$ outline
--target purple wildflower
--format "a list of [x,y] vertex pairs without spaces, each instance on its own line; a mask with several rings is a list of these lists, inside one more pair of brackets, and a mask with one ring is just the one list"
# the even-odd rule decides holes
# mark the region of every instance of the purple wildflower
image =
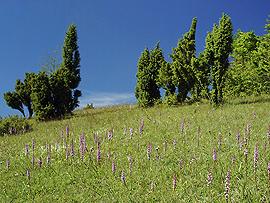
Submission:
[[142,118],[139,129],[140,136],[142,136],[143,131],[144,127],[144,120]]
[[153,191],[155,187],[155,182],[152,181],[150,185],[150,190]]
[[27,143],[25,146],[25,154],[27,157],[28,159],[29,155],[29,145]]
[[164,152],[168,151],[167,150],[167,140],[165,140],[163,144],[164,148]]
[[197,129],[197,144],[199,147],[200,143],[201,131],[201,128],[200,125]]
[[230,188],[230,183],[231,175],[230,171],[228,171],[226,176],[225,183],[225,198],[228,203],[229,198]]
[[156,160],[160,159],[159,158],[159,151],[158,153],[159,149],[159,146],[158,146],[155,148],[156,152]]
[[27,169],[26,174],[27,177],[30,182],[30,171],[31,170]]
[[185,125],[185,121],[186,120],[182,119],[180,125],[180,133],[183,133],[184,131]]
[[270,179],[270,162],[268,162],[268,166],[267,169],[269,177]]
[[152,150],[152,146],[153,145],[149,144],[147,146],[147,157],[149,161],[150,159],[150,158]]
[[66,135],[68,138],[69,134],[69,126],[66,126]]
[[232,156],[231,161],[232,164],[234,164],[236,160],[236,157],[234,156]]
[[98,138],[97,133],[94,133],[94,143],[97,144],[98,140]]
[[267,133],[268,141],[269,139],[269,145],[270,143],[270,125],[269,125]]
[[131,176],[132,173],[132,163],[133,161],[131,156],[126,157],[128,158],[129,164],[129,170]]
[[82,162],[84,160],[84,156],[86,149],[86,143],[84,134],[83,133],[80,137],[80,141],[79,139],[80,143],[80,151]]
[[111,140],[113,137],[113,132],[114,131],[110,130],[108,132],[108,140]]
[[209,171],[207,177],[207,185],[210,186],[212,184],[213,178],[211,171]]
[[97,144],[97,162],[99,162],[101,158],[100,145],[99,141]]
[[8,171],[10,167],[10,160],[8,160],[10,159],[6,160],[6,167]]
[[116,168],[115,161],[113,159],[112,164],[112,173],[115,174]]
[[219,133],[218,144],[218,149],[220,150],[221,149],[222,139],[222,135],[223,134]]
[[46,160],[47,165],[49,165],[51,161],[51,157],[50,154],[48,154]]
[[240,132],[238,131],[236,135],[236,139],[239,146],[240,144]]
[[176,188],[177,179],[176,181],[176,175],[174,173],[172,182],[173,190],[177,189]]
[[40,169],[42,165],[42,159],[41,156],[38,160],[38,165]]
[[133,128],[130,128],[130,139],[132,139],[133,133]]
[[247,147],[246,149],[245,147],[244,152],[245,159],[247,162],[248,151]]
[[74,142],[72,138],[71,142],[71,146],[69,147],[71,147],[70,152],[70,154],[73,158],[75,154],[74,147]]
[[126,185],[126,177],[124,171],[122,171],[121,174],[121,180],[124,185]]
[[183,160],[181,158],[179,161],[179,165],[180,171],[183,167]]
[[245,138],[244,139],[244,140],[239,143],[239,149],[241,150],[243,146]]
[[58,142],[56,143],[55,144],[55,149],[58,153],[60,147]]
[[31,163],[34,168],[35,162],[35,157],[33,153],[32,156]]
[[110,151],[107,153],[107,157],[109,161],[111,157],[111,152]]
[[258,158],[259,154],[258,149],[258,145],[257,143],[254,149],[254,169],[256,170],[258,163]]
[[217,159],[217,153],[215,148],[213,149],[213,153],[212,158],[213,156],[213,161],[216,161]]
[[65,152],[65,156],[67,161],[69,156],[69,151],[68,147],[66,147]]
[[176,148],[176,144],[177,142],[175,138],[173,141],[173,145],[174,151]]
[[32,150],[34,154],[35,146],[35,141],[36,140],[32,139]]

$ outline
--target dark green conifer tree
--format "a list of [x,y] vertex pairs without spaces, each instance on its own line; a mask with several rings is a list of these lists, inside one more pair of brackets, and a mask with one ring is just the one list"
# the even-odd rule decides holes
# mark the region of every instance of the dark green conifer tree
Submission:
[[185,33],[183,37],[178,42],[178,43],[177,47],[173,49],[173,53],[171,54],[172,62],[171,67],[172,65],[173,75],[173,82],[176,87],[177,87],[178,91],[178,98],[179,102],[184,102],[187,97],[187,95],[191,90],[193,87],[195,83],[196,79],[194,71],[195,67],[193,66],[195,65],[194,60],[196,59],[195,36],[196,31],[197,19],[193,18],[191,26],[189,32]]
[[[78,39],[76,26],[73,24],[69,26],[64,42],[62,57],[63,57],[63,62],[61,66],[61,73],[65,83],[64,88],[67,87],[71,90],[70,97],[72,99],[68,99],[64,102],[66,102],[66,111],[67,113],[71,113],[79,104],[78,98],[81,96],[81,91],[75,88],[79,87],[78,86],[81,80],[80,73],[80,55],[77,42]],[[65,90],[65,92],[69,92],[69,90]]]
[[233,42],[232,33],[233,29],[231,20],[229,16],[225,14],[223,14],[219,22],[219,25],[214,25],[212,32],[207,34],[206,43],[205,53],[207,64],[211,70],[211,83],[212,87],[211,94],[211,100],[214,104],[218,104],[222,103],[223,99],[223,91],[225,80],[225,76],[227,71],[229,67],[229,56],[232,51],[232,40]]
[[158,80],[158,73],[164,61],[164,57],[163,56],[162,51],[158,43],[154,49],[149,52],[148,48],[144,50],[138,62],[138,68],[136,78],[137,76],[137,82],[135,90],[135,95],[140,106],[145,107],[153,106],[154,104],[160,100],[160,93],[158,85],[157,86]]

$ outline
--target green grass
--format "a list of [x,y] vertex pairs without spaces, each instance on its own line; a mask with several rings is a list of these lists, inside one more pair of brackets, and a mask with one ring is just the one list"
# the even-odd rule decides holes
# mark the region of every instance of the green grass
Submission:
[[[267,134],[270,123],[270,103],[266,100],[259,103],[247,102],[247,104],[228,104],[216,109],[207,104],[197,104],[175,107],[164,107],[160,106],[147,109],[141,109],[134,106],[121,106],[99,109],[80,110],[76,112],[74,116],[66,120],[38,123],[33,122],[33,132],[18,136],[0,137],[0,202],[108,202],[225,202],[225,180],[228,169],[231,173],[229,201],[236,202],[270,202],[270,184],[266,166],[270,160],[270,144]],[[72,138],[75,145],[75,156],[66,160],[62,131],[70,149]],[[84,133],[88,150],[82,162],[79,151],[79,136]],[[97,146],[94,142],[93,133],[97,133],[101,144],[101,161],[96,162]],[[258,165],[255,172],[253,165],[254,146],[258,144],[259,154]],[[46,144],[51,144],[51,163],[46,165]],[[240,148],[237,142],[236,135],[239,130],[242,142],[245,136],[248,142]],[[32,139],[35,139],[35,167],[31,165],[32,149]],[[147,155],[147,144],[152,144],[152,152],[149,161]],[[139,128],[142,118],[144,122],[144,130],[142,136],[139,135]],[[29,144],[30,152],[30,158],[25,157],[25,144]],[[107,133],[110,128],[114,130],[112,141],[108,140]],[[208,186],[207,181],[208,172],[212,172],[213,182]],[[126,185],[121,182],[121,170],[126,174]],[[213,161],[212,155],[213,149],[217,149],[217,160]],[[132,157],[132,172],[130,175],[128,156]],[[112,174],[112,163],[114,159],[116,166],[116,173]],[[65,132],[66,125],[70,127],[70,135],[66,137]],[[37,160],[40,156],[44,164],[38,168]],[[173,191],[173,175],[176,175],[176,187]],[[244,148],[248,148],[248,157],[245,161]],[[249,135],[245,135],[247,125],[251,126]],[[26,169],[30,169],[30,181],[26,175]],[[6,169],[6,160],[10,160],[10,168]],[[134,132],[131,140],[129,133],[130,127]],[[178,164],[182,159],[182,169]],[[181,133],[181,122],[184,127]],[[126,136],[123,132],[126,127]],[[175,139],[176,144],[172,145]],[[219,148],[219,139],[221,144]]]

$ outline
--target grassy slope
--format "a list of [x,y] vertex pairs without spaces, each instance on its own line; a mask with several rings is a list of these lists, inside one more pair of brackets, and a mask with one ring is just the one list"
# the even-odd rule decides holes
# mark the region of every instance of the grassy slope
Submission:
[[[35,124],[33,132],[24,135],[11,137],[0,137],[0,193],[0,202],[14,201],[19,202],[24,202],[32,200],[36,202],[52,202],[57,200],[62,202],[73,201],[83,202],[96,201],[134,201],[138,202],[147,201],[197,201],[217,202],[224,201],[225,179],[228,170],[231,170],[231,182],[230,199],[238,202],[250,200],[256,202],[263,200],[270,201],[270,187],[267,175],[267,164],[270,160],[270,145],[267,138],[267,130],[270,123],[270,102],[236,105],[226,105],[221,108],[215,109],[206,104],[175,107],[157,107],[143,110],[132,106],[124,106],[82,111],[78,111],[74,117],[65,120]],[[68,124],[71,134],[68,139],[69,147],[73,137],[75,144],[75,157],[66,160],[63,140],[60,135]],[[32,151],[30,149],[30,159],[25,158],[24,149],[25,143],[30,145],[34,137],[36,144],[35,158],[42,157],[44,164],[40,169],[37,165],[33,168],[30,163]],[[248,153],[248,159],[246,163],[243,151],[245,146],[240,149],[236,139],[236,134],[238,130],[243,141],[246,125],[251,124],[251,131],[247,145]],[[79,157],[79,137],[81,133],[85,134],[88,151],[83,162]],[[97,146],[94,142],[93,132],[98,132],[101,143],[101,162],[97,164],[96,157]],[[253,151],[256,143],[258,143],[259,151],[259,163],[255,175],[253,167]],[[46,166],[46,143],[52,144],[51,162],[50,166]],[[138,131],[140,122],[143,117],[145,125],[143,134],[140,138]],[[147,146],[150,142],[153,147],[150,160],[147,159]],[[109,142],[106,131],[110,129],[114,129],[113,139]],[[207,176],[209,170],[213,176],[213,182],[207,187]],[[126,174],[126,185],[122,184],[120,176],[122,169]],[[132,167],[132,175],[129,171],[129,164],[127,156],[131,156],[133,160]],[[217,160],[214,164],[212,157],[212,152],[215,147],[217,151]],[[177,186],[174,192],[172,188],[173,175],[176,175]],[[116,172],[114,175],[111,170],[112,160],[116,162]],[[184,118],[184,133],[180,133],[180,123]],[[29,182],[26,176],[26,169],[30,169],[31,178]],[[9,170],[6,169],[6,159],[10,159],[11,166]],[[131,140],[129,134],[129,128],[134,128],[134,134]],[[221,135],[221,148],[218,150],[219,131]],[[182,170],[179,166],[179,160],[183,160]],[[60,148],[56,151],[56,143],[60,143]],[[159,147],[158,153],[159,159],[155,159],[157,155],[156,147]],[[124,128],[127,128],[127,135],[124,135]],[[165,150],[164,142],[167,142],[167,150]],[[173,142],[175,138],[176,145],[174,150]],[[111,159],[108,158],[107,153],[111,153]],[[90,147],[94,147],[91,153]]]

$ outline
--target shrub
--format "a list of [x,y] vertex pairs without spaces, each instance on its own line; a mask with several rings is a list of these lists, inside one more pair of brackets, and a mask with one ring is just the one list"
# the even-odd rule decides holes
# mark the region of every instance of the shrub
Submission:
[[18,116],[9,116],[11,117],[4,118],[0,120],[0,136],[9,135],[13,135],[22,134],[31,130],[31,127],[27,120]]

